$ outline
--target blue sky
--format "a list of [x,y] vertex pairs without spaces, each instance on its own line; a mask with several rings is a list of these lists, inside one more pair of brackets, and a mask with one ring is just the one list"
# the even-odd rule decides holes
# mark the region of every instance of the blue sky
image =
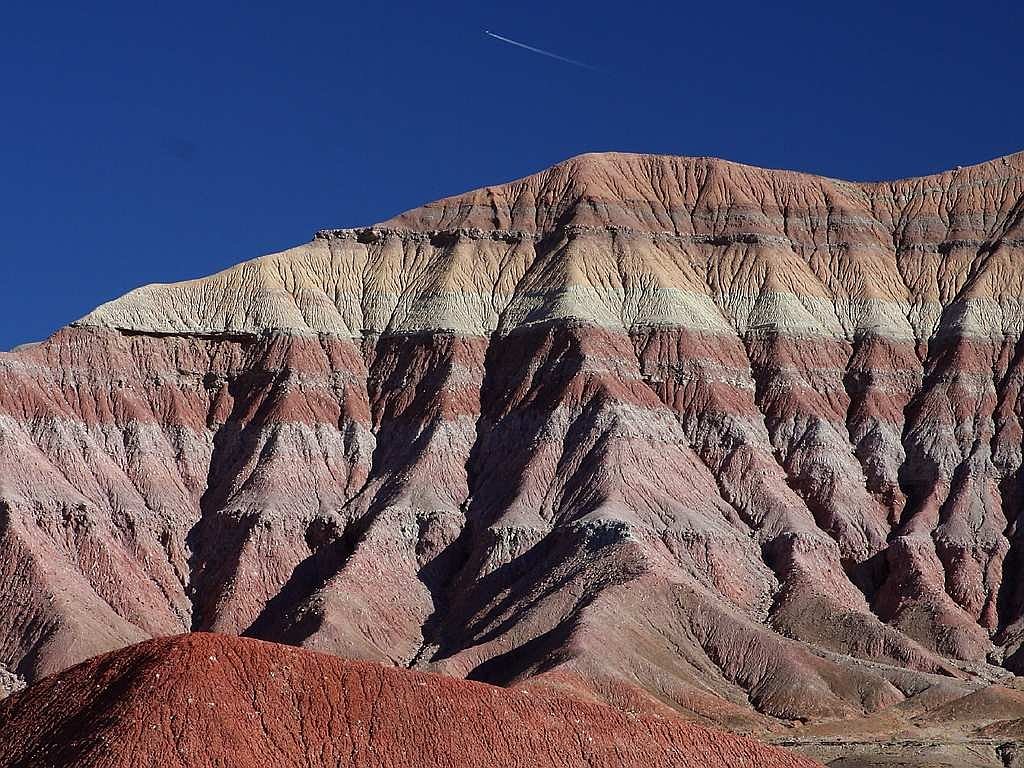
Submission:
[[[428,200],[531,173],[577,153],[602,150],[708,155],[853,179],[889,178],[927,173],[1024,149],[1024,100],[1022,94],[1024,12],[1018,2],[698,3],[592,2],[302,3],[78,3],[7,4],[0,38],[0,350],[38,338],[139,284],[200,276],[261,254],[306,241],[317,228],[370,224]],[[595,66],[596,70],[574,66],[486,37],[483,29]]]

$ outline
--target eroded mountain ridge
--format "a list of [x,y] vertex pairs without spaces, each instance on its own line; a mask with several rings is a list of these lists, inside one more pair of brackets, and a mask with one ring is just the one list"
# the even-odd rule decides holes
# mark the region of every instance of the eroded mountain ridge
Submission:
[[1020,589],[1021,385],[1024,380],[1024,154],[932,177],[860,185],[703,159],[626,155],[582,155],[529,178],[430,204],[374,227],[320,232],[311,243],[197,281],[136,289],[38,344],[0,357],[0,664],[29,680],[105,650],[155,635],[210,628],[500,683],[532,678],[617,702],[643,700],[744,729],[897,710],[906,717],[967,695],[1024,667],[1024,596]]

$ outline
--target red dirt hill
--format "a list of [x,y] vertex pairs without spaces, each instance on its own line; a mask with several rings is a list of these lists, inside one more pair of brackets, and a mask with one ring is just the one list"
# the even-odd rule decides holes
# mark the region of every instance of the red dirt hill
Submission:
[[717,766],[812,767],[817,762],[748,740],[680,721],[632,716],[601,706],[534,691],[505,689],[433,675],[394,669],[265,642],[212,634],[194,634],[149,641],[94,659],[42,681],[0,703],[0,766],[162,766],[284,766],[386,768],[490,766],[542,767]]

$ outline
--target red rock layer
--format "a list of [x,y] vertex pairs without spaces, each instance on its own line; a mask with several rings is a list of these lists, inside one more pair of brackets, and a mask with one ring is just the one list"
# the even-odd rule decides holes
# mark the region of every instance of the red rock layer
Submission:
[[554,768],[647,768],[652,765],[679,768],[811,768],[819,763],[757,742],[669,718],[635,715],[561,696],[522,689],[509,690],[432,675],[401,671],[253,640],[201,634],[150,641],[90,661],[41,682],[0,703],[0,766],[42,765],[53,766],[196,768],[229,765],[244,768],[273,765],[315,768],[460,768],[467,766]]

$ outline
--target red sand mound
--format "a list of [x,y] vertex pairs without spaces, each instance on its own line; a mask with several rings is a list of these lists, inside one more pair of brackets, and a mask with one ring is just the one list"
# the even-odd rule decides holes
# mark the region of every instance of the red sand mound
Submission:
[[393,669],[254,640],[209,634],[194,634],[145,642],[89,661],[40,682],[0,703],[1,766],[226,766],[348,766],[388,768],[494,766],[540,767],[718,766],[812,767],[813,761],[745,739],[675,720],[631,716],[611,709],[566,698]]

